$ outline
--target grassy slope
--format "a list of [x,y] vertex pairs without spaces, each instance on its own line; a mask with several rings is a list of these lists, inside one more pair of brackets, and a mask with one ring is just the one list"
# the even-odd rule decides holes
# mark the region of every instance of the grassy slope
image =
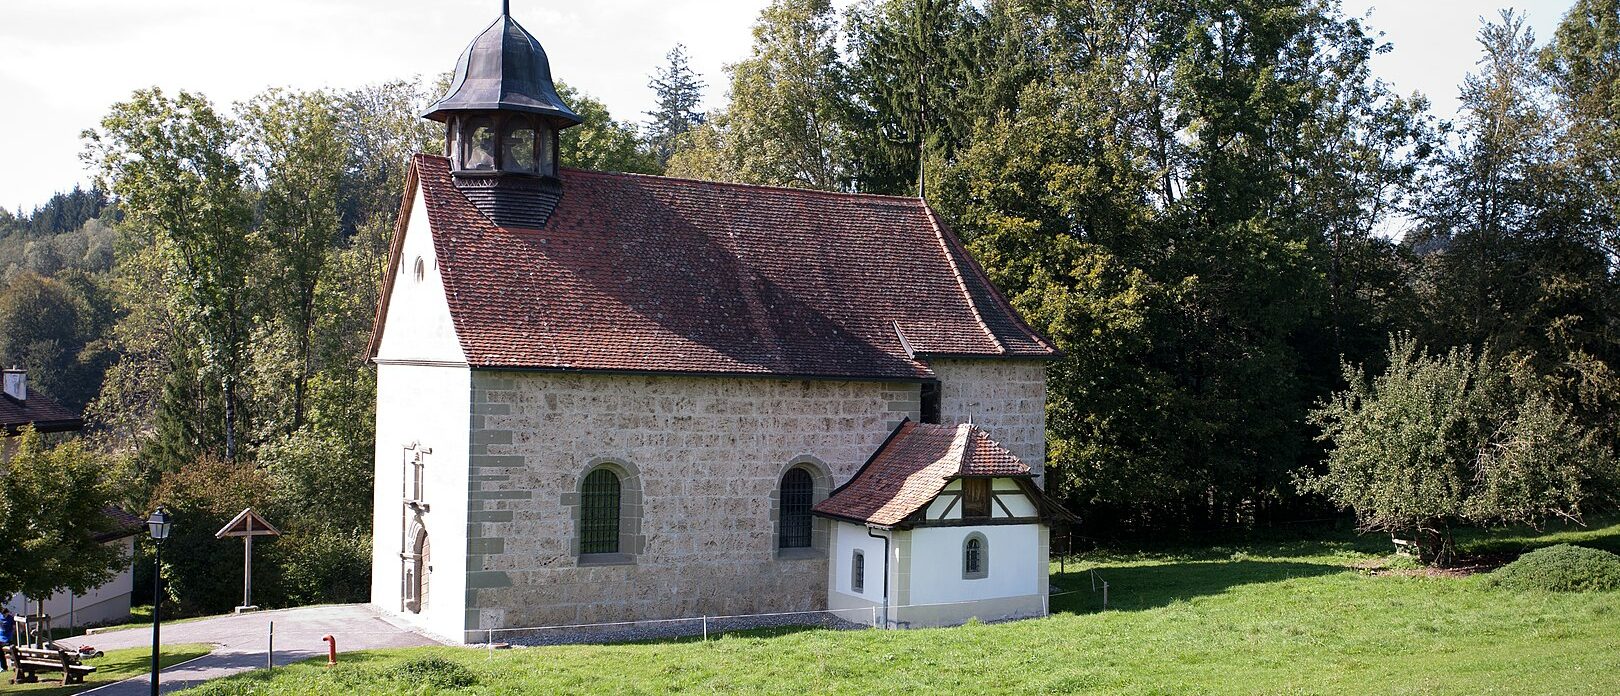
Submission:
[[[87,677],[85,684],[62,687],[58,681],[46,681],[34,684],[10,685],[11,672],[0,673],[0,692],[25,694],[31,696],[62,696],[149,673],[151,651],[147,647],[108,651],[102,658],[86,661],[97,668],[97,672]],[[208,654],[213,646],[199,644],[165,645],[161,663],[164,668]],[[59,673],[42,674],[41,679],[50,680],[53,676],[59,679]]]
[[[393,650],[351,656],[335,670],[307,662],[279,672],[271,683],[254,674],[207,686],[202,694],[268,694],[433,693],[389,678],[384,670],[412,657],[435,654],[463,663],[477,674],[480,684],[459,693],[505,694],[563,692],[661,693],[674,691],[942,693],[1022,692],[1189,693],[1620,693],[1620,593],[1563,595],[1523,594],[1485,589],[1478,578],[1371,577],[1347,566],[1385,551],[1385,540],[1337,538],[1324,541],[1255,543],[1208,547],[1192,552],[1087,558],[1052,580],[1060,588],[1088,590],[1053,599],[1057,615],[1042,620],[930,630],[836,632],[813,630],[725,636],[715,641],[525,649],[494,653],[452,648]],[[1494,549],[1565,541],[1620,548],[1620,524],[1586,532],[1465,539],[1465,546]],[[1088,568],[1094,568],[1111,583],[1110,611],[1099,611],[1100,598],[1089,592]]]

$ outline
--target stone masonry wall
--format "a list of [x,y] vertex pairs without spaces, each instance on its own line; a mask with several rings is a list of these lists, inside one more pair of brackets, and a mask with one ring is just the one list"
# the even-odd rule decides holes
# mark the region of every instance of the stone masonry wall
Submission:
[[[466,637],[482,641],[478,629],[815,609],[825,606],[827,569],[825,553],[778,552],[773,498],[782,473],[794,462],[803,462],[833,486],[846,482],[904,417],[919,418],[919,385],[905,383],[623,376],[474,371],[469,494]],[[602,463],[624,474],[620,559],[609,565],[580,565],[575,530],[580,484],[589,469]]]
[[937,359],[928,363],[941,382],[941,420],[948,424],[973,422],[1031,467],[1038,477],[1043,473],[1045,460],[1045,361]]

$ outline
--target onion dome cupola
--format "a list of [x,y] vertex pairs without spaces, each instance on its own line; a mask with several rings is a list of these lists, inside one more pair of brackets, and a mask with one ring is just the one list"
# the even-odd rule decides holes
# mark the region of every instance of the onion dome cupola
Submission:
[[455,184],[497,226],[541,229],[563,194],[557,171],[558,132],[583,120],[562,101],[553,83],[548,59],[539,42],[510,16],[508,2],[503,2],[502,15],[472,41],[459,60],[448,93],[422,115],[447,124],[446,148]]

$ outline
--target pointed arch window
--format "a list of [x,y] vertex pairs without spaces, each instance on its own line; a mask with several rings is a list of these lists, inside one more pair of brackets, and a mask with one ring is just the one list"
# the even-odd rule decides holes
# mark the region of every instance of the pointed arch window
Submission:
[[585,554],[619,553],[620,549],[619,538],[619,528],[621,504],[621,483],[617,473],[605,468],[599,468],[590,472],[584,479],[581,492],[581,524],[580,553]]

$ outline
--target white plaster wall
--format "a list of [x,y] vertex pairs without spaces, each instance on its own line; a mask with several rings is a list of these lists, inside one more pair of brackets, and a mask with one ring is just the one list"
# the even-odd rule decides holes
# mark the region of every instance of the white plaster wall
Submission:
[[[874,602],[882,602],[884,586],[883,579],[885,542],[881,539],[868,536],[866,527],[845,522],[836,522],[836,555],[831,564],[833,568],[829,581],[836,592]],[[863,551],[865,559],[864,586],[863,591],[857,592],[853,587],[853,553],[857,550]],[[884,536],[888,532],[877,532]]]
[[1033,360],[946,359],[940,358],[928,362],[940,382],[941,421],[948,424],[974,423],[1027,464],[1042,485],[1045,457],[1045,361]]
[[[908,604],[927,604],[1031,595],[1041,593],[1041,576],[1046,570],[1046,560],[1041,553],[1039,524],[915,528],[910,531],[910,567]],[[969,533],[983,533],[988,545],[989,572],[986,578],[967,580],[962,577],[962,546]]]
[[[52,627],[83,626],[124,620],[130,616],[133,570],[132,566],[125,566],[114,578],[82,595],[75,596],[68,592],[58,593],[44,601],[44,612],[52,618]],[[17,615],[32,614],[37,608],[33,601],[16,595],[7,604]],[[127,560],[132,556],[134,549],[134,536],[106,543],[117,547]]]
[[[448,637],[460,637],[465,619],[464,608],[470,402],[470,371],[464,367],[393,364],[378,365],[377,437],[375,459],[374,542],[372,604],[431,632]],[[402,553],[406,551],[408,512],[403,504],[408,459],[405,448],[414,443],[433,452],[425,457],[424,498],[430,509],[421,516],[431,542],[432,572],[426,612],[420,615],[402,612]]]
[[[378,361],[397,360],[452,362],[465,362],[465,358],[450,315],[441,273],[432,242],[427,213],[424,207],[422,194],[419,188],[413,200],[412,208],[395,274],[377,357]],[[415,261],[420,258],[423,262],[424,276],[419,282],[414,275]]]

